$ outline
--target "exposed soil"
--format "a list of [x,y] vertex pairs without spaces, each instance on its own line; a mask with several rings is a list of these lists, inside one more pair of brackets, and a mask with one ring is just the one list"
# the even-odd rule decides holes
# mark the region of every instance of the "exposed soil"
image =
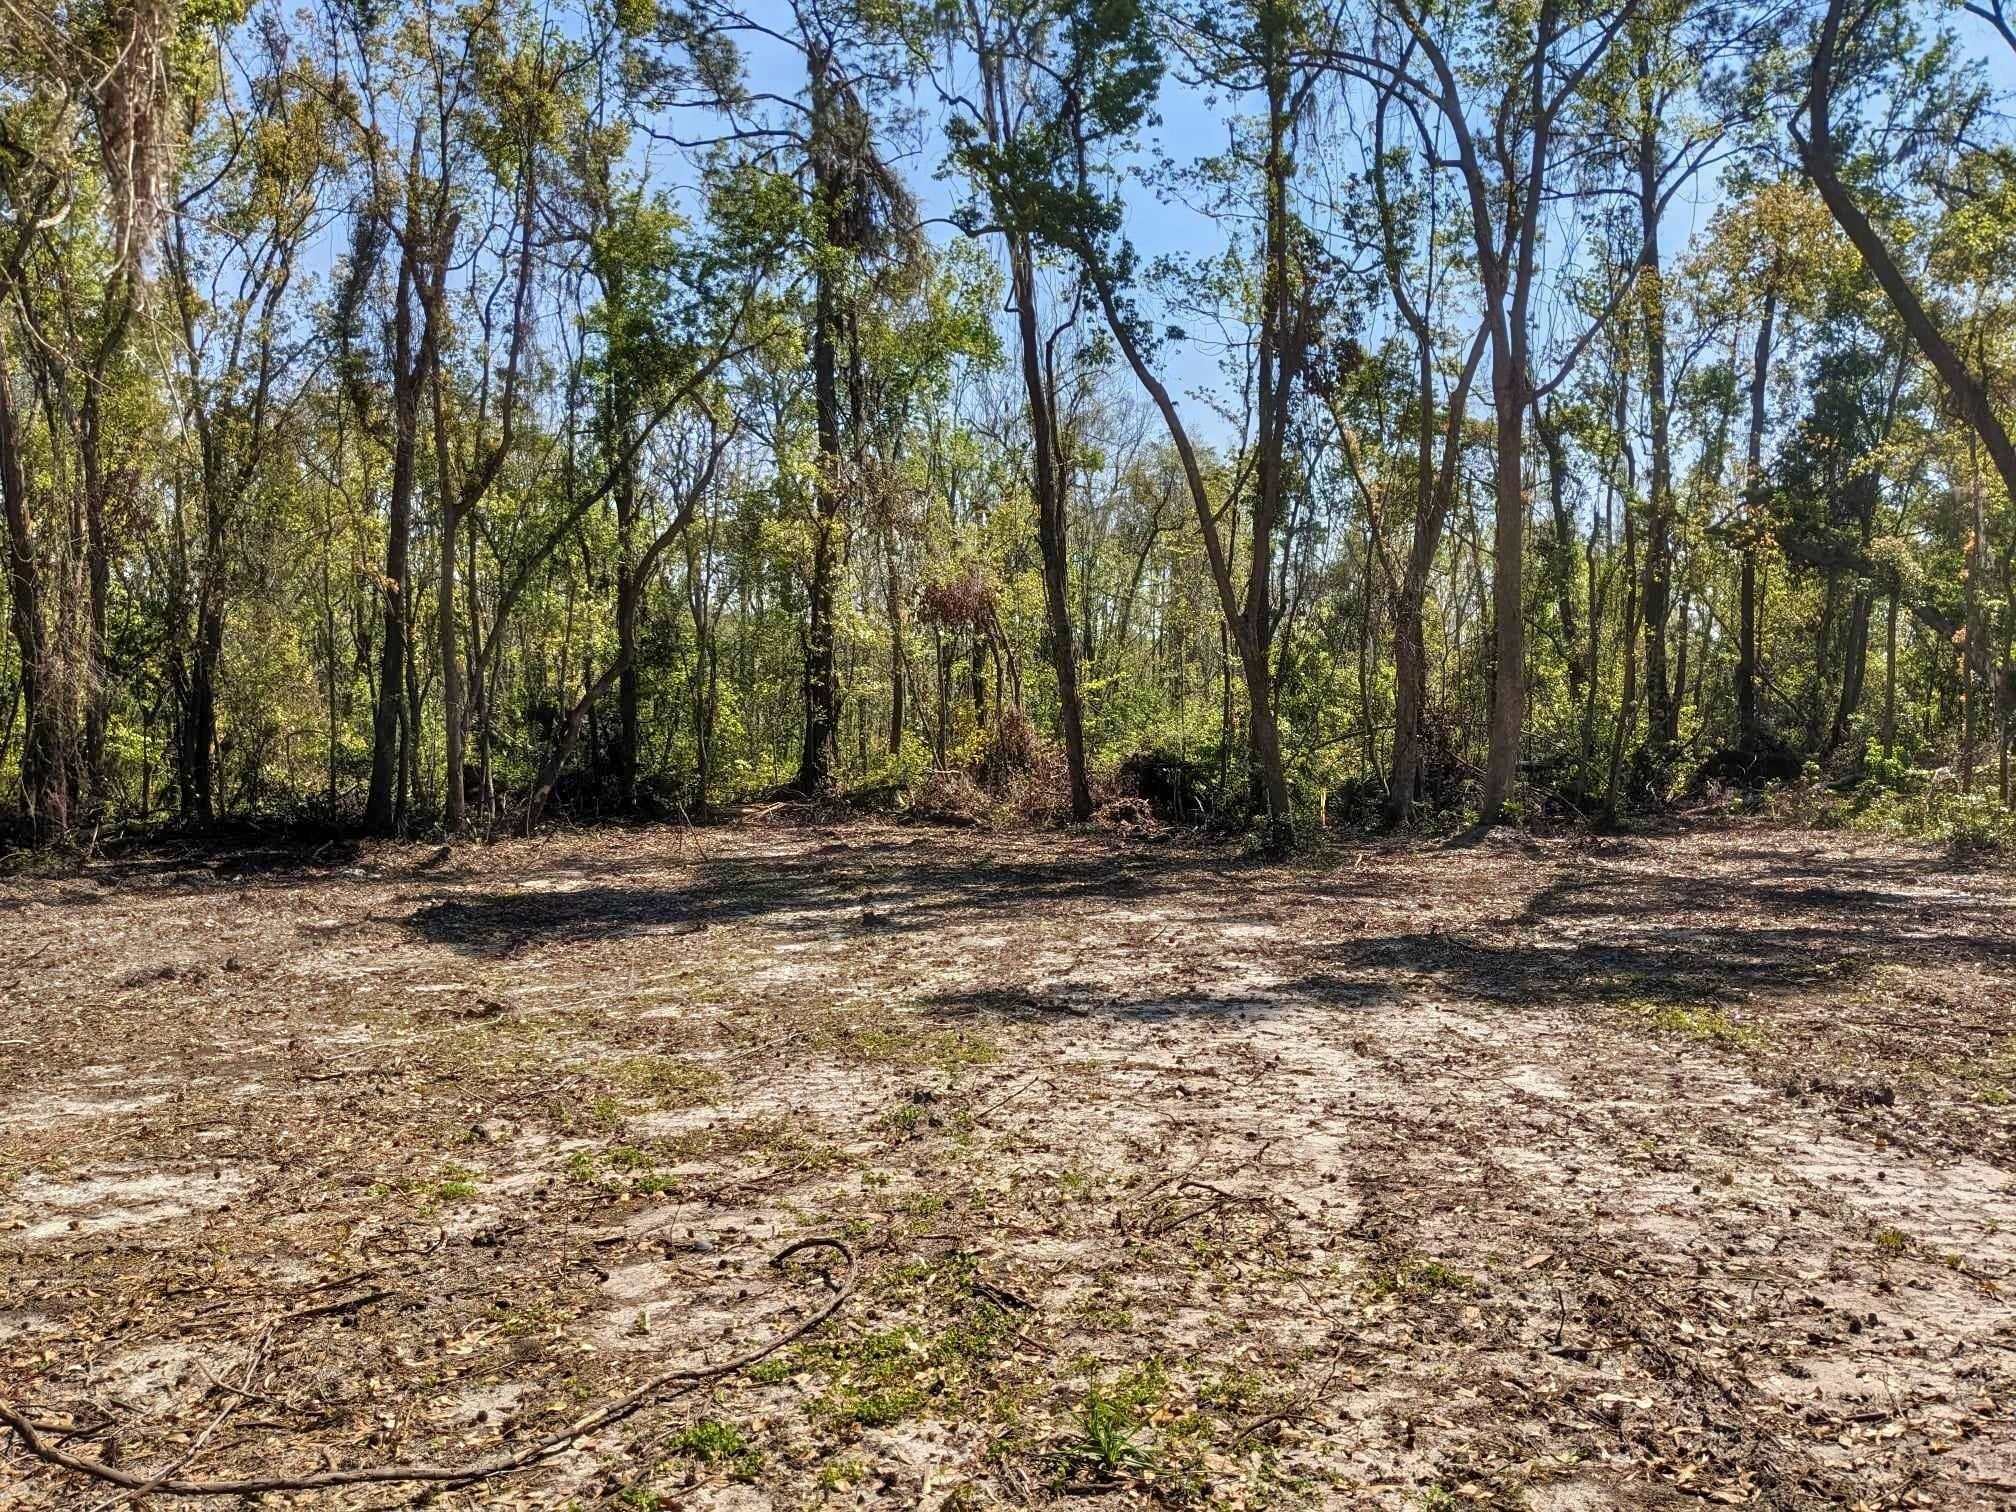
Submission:
[[[727,1358],[794,1326],[830,1296],[816,1264],[769,1264],[793,1239],[837,1235],[859,1255],[859,1289],[832,1322],[750,1371],[665,1400],[526,1473],[432,1494],[437,1506],[994,1506],[1101,1493],[1107,1505],[1626,1508],[1688,1505],[2016,1506],[2016,881],[1921,849],[1746,824],[1617,841],[1490,836],[1471,844],[1347,847],[1294,867],[1263,867],[1168,836],[1014,837],[886,826],[749,825],[713,831],[613,831],[530,844],[116,864],[0,886],[0,1390],[71,1453],[195,1479],[484,1457],[552,1431],[670,1365]],[[116,1493],[30,1459],[10,1436],[0,1450],[0,1504],[52,1508],[109,1504]],[[419,1487],[272,1495],[264,1505],[404,1506]]]

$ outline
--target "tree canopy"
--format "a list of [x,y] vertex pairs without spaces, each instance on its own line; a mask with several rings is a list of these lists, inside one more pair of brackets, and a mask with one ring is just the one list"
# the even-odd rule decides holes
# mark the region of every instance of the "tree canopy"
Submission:
[[1943,821],[2005,829],[2012,785],[2016,164],[2004,86],[2015,45],[2000,9],[1864,0],[1731,9],[1670,0],[1509,4],[991,0],[932,6],[852,0],[478,0],[83,0],[11,4],[0,78],[0,448],[9,631],[0,658],[0,804],[43,841],[115,826],[283,819],[393,833],[535,825],[546,814],[688,813],[773,791],[1085,819],[1118,788],[1285,842],[1321,823],[1622,813],[1803,776],[1884,800],[1941,793]]

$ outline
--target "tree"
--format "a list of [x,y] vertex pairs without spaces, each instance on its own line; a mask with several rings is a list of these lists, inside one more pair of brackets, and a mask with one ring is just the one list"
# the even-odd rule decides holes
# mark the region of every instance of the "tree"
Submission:
[[[1486,318],[1496,434],[1494,459],[1495,545],[1492,598],[1495,654],[1489,741],[1480,812],[1485,823],[1499,819],[1516,780],[1526,707],[1524,544],[1529,507],[1524,485],[1526,416],[1533,402],[1560,380],[1537,381],[1533,358],[1533,308],[1540,271],[1539,253],[1556,128],[1638,10],[1631,0],[1609,15],[1565,11],[1558,0],[1542,0],[1536,11],[1487,16],[1482,37],[1445,36],[1434,18],[1398,0],[1393,8],[1405,41],[1390,47],[1385,32],[1340,56],[1344,67],[1403,94],[1411,106],[1437,114],[1450,133],[1452,166],[1466,196],[1474,262]],[[1459,46],[1478,47],[1491,68],[1478,76],[1458,69]],[[1560,373],[1569,371],[1603,323],[1598,317],[1570,345]],[[1425,72],[1412,66],[1417,49]]]

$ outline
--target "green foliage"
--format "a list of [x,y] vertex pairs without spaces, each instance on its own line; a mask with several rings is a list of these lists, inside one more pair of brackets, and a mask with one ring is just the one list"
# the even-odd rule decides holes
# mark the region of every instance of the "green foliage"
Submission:
[[[549,764],[558,812],[673,817],[792,780],[804,732],[814,562],[831,560],[840,781],[912,816],[998,825],[1059,819],[1063,711],[1052,663],[1021,376],[1003,349],[1002,233],[1029,252],[1064,492],[1067,596],[1097,795],[1171,809],[1142,772],[1181,768],[1181,814],[1243,832],[1252,802],[1242,669],[1178,453],[1113,337],[1128,337],[1170,381],[1207,508],[1233,546],[1234,599],[1257,485],[1257,333],[1274,285],[1261,251],[1270,91],[1325,54],[1321,109],[1373,121],[1367,61],[1344,66],[1324,15],[1299,6],[845,4],[783,21],[761,50],[713,0],[552,11],[381,0],[338,6],[329,50],[294,47],[243,0],[201,0],[126,54],[138,115],[81,106],[125,46],[129,12],[87,3],[0,63],[0,188],[23,238],[2,319],[37,597],[0,646],[0,804],[62,803],[76,832],[243,819],[354,827],[375,767],[394,771],[396,829],[426,831],[448,803],[444,655],[471,685],[462,784],[487,830],[516,823]],[[1540,349],[1597,328],[1523,434],[1536,514],[1521,582],[1529,701],[1515,823],[1605,819],[1755,785],[1731,755],[1814,769],[1768,811],[1990,851],[2011,840],[1996,743],[2006,719],[2016,513],[1981,446],[1814,191],[1750,149],[1801,59],[1785,40],[1758,47],[1743,78],[1704,78],[1730,18],[1674,4],[1637,16],[1562,109],[1582,177],[1549,180],[1566,234],[1542,275]],[[1459,479],[1487,478],[1497,444],[1484,391],[1449,424],[1477,286],[1465,184],[1389,100],[1380,158],[1289,110],[1287,276],[1306,320],[1283,416],[1289,462],[1273,577],[1270,670],[1297,835],[1384,822],[1397,740],[1396,619],[1422,492],[1446,439]],[[1880,5],[1847,43],[1837,135],[1847,182],[1995,394],[2016,359],[2016,181],[1993,80],[1921,14]],[[1465,480],[1426,560],[1420,823],[1451,828],[1477,809],[1494,670],[1491,499]],[[1717,140],[1714,216],[1652,275],[1608,205],[1644,129],[1669,150]],[[1674,739],[1648,729],[1649,330],[1667,335],[1671,570],[1667,677],[1688,675]],[[1434,17],[1465,94],[1529,56],[1535,7]],[[1759,601],[1759,727],[1737,729],[1735,687],[1744,563]],[[612,1080],[579,1115],[604,1128],[645,1102],[693,1103],[708,1087]],[[945,175],[965,237],[917,212],[915,178]],[[1771,310],[1756,470],[1746,462],[1755,342]],[[55,774],[24,769],[29,684]],[[380,709],[387,614],[413,641]],[[813,334],[837,338],[822,439]],[[1216,240],[1150,259],[1166,247],[1193,208]],[[391,506],[395,474],[410,482],[403,566]],[[1223,116],[1207,151],[1185,156],[1198,110]],[[1909,98],[1910,152],[1874,123]],[[987,53],[995,103],[962,87]],[[173,217],[139,214],[152,172]],[[1952,781],[1971,736],[1974,793]],[[1426,300],[1425,343],[1398,304]],[[459,537],[440,527],[467,488]]]
[[733,1424],[710,1418],[703,1418],[685,1426],[667,1441],[666,1448],[671,1455],[692,1459],[704,1465],[723,1468],[736,1480],[753,1481],[762,1473],[764,1460],[761,1451],[752,1445],[742,1430]]
[[1066,1475],[1087,1474],[1106,1481],[1124,1475],[1152,1470],[1158,1461],[1145,1436],[1146,1417],[1168,1392],[1168,1376],[1159,1362],[1151,1361],[1107,1381],[1094,1380],[1073,1410],[1074,1431],[1057,1451],[1060,1465]]

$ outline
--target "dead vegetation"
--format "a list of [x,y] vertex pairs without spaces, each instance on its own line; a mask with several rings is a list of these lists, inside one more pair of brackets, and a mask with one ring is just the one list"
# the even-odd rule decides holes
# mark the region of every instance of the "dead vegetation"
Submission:
[[[537,845],[135,860],[1,887],[0,1390],[50,1449],[117,1469],[123,1483],[295,1480],[265,1505],[555,1507],[1029,1505],[1096,1492],[1110,1505],[1612,1508],[1681,1505],[1991,1507],[2016,1495],[2016,1321],[2004,1291],[2016,1249],[2012,882],[1915,849],[1750,825],[1600,842],[1496,836],[1457,846],[1356,846],[1274,869],[1179,842],[772,824],[702,832],[616,831]],[[9,1505],[72,1508],[110,1495],[6,1440]],[[355,1467],[518,1460],[526,1467],[473,1485],[327,1485]],[[816,1330],[835,1293],[771,1257],[808,1239],[837,1239],[858,1257],[858,1289]]]

